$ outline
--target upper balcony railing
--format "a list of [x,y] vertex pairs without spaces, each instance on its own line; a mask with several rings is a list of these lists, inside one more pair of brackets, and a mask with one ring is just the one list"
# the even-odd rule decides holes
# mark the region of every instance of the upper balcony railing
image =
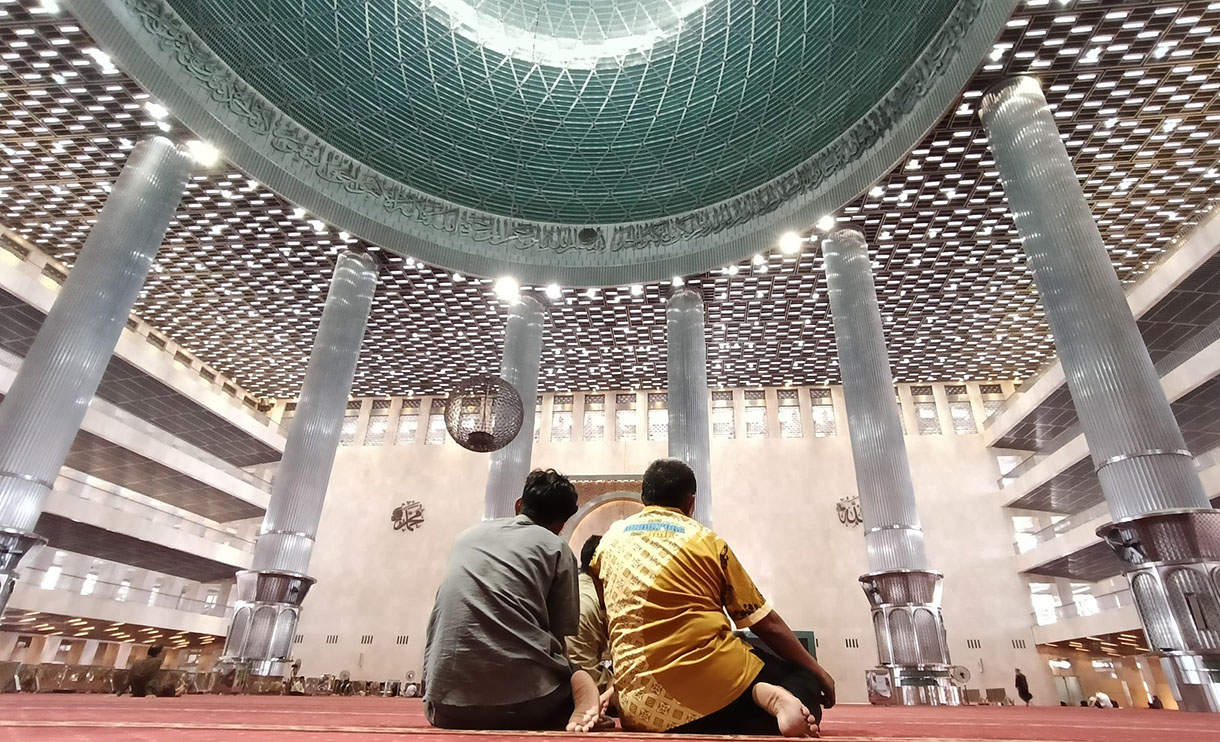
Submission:
[[[1174,350],[1163,357],[1154,365],[1159,377],[1163,378],[1199,353],[1207,347],[1220,340],[1220,319],[1204,328]],[[999,485],[1003,488],[1025,474],[1082,432],[1078,421],[1053,438],[1037,452],[1033,454],[999,478]]]
[[1072,618],[1094,615],[1107,611],[1114,610],[1124,606],[1134,605],[1134,599],[1131,590],[1128,588],[1111,593],[1095,596],[1079,596],[1073,603],[1033,612],[1034,622],[1040,626],[1048,625]]
[[[104,506],[111,509],[140,517],[150,523],[176,530],[189,535],[198,536],[218,544],[230,546],[247,553],[253,553],[254,539],[242,536],[237,526],[212,525],[195,516],[134,493],[129,496],[124,488],[91,478],[84,474],[64,467],[60,473],[55,491]],[[255,526],[248,528],[252,533]]]
[[181,611],[194,614],[222,617],[230,610],[228,605],[220,603],[218,596],[213,600],[199,600],[165,592],[134,587],[129,584],[101,581],[93,575],[86,576],[72,575],[34,568],[20,568],[22,583],[50,591],[68,592],[98,599]]
[[[90,405],[91,409],[110,417],[130,428],[156,439],[176,450],[240,480],[264,492],[269,492],[271,486],[268,480],[240,468],[214,455],[180,439],[161,428],[95,396]],[[15,372],[19,370],[23,359],[11,352],[0,350],[0,365]]]
[[1063,518],[1049,526],[1037,531],[1017,533],[1014,545],[1017,554],[1022,554],[1077,527],[1108,514],[1108,504],[1103,502],[1080,512]]

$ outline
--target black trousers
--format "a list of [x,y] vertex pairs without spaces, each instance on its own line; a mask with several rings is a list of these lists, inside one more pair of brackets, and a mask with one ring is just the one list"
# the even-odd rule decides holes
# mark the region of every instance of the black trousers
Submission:
[[574,701],[570,682],[563,682],[558,688],[542,697],[520,703],[500,706],[453,706],[433,703],[425,697],[425,716],[434,727],[447,729],[470,730],[563,731],[574,712]]
[[707,716],[672,729],[670,733],[693,734],[774,736],[780,735],[776,719],[752,700],[754,687],[760,683],[768,683],[785,688],[800,700],[810,711],[820,724],[822,716],[822,684],[819,678],[807,669],[800,667],[767,652],[755,650],[755,654],[764,662],[763,668],[745,691],[725,707]]

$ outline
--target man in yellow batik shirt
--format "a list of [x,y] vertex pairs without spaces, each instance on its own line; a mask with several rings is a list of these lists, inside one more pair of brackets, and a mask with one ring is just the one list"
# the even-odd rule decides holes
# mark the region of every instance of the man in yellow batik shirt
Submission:
[[[697,481],[691,468],[677,459],[661,459],[649,465],[642,482],[643,511],[610,526],[589,568],[601,592],[607,612],[616,689],[624,728],[635,731],[717,734],[818,736],[822,708],[834,706],[834,682],[766,601],[722,538],[692,519]],[[732,631],[749,628],[776,654],[757,653]]]

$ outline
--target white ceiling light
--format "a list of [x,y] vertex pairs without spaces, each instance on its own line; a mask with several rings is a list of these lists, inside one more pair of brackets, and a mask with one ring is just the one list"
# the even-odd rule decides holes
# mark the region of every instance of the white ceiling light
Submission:
[[786,232],[779,238],[779,249],[785,254],[794,254],[800,250],[803,240],[796,232]]
[[632,296],[640,296],[643,292],[643,287],[638,284],[634,284],[630,286],[630,292]]
[[167,108],[160,104],[149,100],[145,105],[146,110],[148,111],[150,115],[157,119],[163,119],[167,117],[169,112]]
[[679,276],[674,276],[671,281],[671,286],[676,287],[682,287],[685,283],[683,279]]
[[816,223],[816,228],[823,232],[827,232],[834,228],[836,221],[835,217],[832,215],[827,215],[820,218]]
[[557,300],[561,298],[561,287],[557,284],[553,283],[546,286],[545,293],[548,299]]
[[191,140],[186,143],[187,150],[196,163],[204,167],[210,167],[215,165],[220,159],[220,155],[219,150],[210,144],[199,140]]
[[510,276],[504,276],[496,280],[494,287],[494,291],[497,297],[505,301],[513,301],[519,297],[520,288],[517,280]]

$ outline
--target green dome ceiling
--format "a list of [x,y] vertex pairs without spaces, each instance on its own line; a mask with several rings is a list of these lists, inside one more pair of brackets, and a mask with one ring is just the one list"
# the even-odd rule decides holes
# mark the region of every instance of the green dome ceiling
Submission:
[[950,102],[1014,4],[984,0],[534,0],[77,0],[71,7],[127,68],[193,129],[215,141],[225,156],[326,220],[375,241],[449,267],[487,274],[508,271],[535,281],[611,283],[703,269],[771,244],[782,229],[803,227],[851,197],[895,160]]
[[[281,110],[348,155],[421,192],[494,214],[538,221],[604,224],[670,216],[722,201],[773,179],[826,145],[890,89],[945,21],[956,0],[758,1],[690,3],[692,15],[653,26],[648,19],[653,1],[518,2],[466,0],[374,0],[333,3],[329,0],[169,0],[209,47]],[[500,20],[505,27],[481,45],[458,8]],[[651,43],[641,52],[590,60],[591,50],[624,51],[635,38]],[[563,44],[587,37],[615,39],[618,44]],[[511,26],[537,32],[512,39]],[[558,66],[569,51],[578,64]]]

